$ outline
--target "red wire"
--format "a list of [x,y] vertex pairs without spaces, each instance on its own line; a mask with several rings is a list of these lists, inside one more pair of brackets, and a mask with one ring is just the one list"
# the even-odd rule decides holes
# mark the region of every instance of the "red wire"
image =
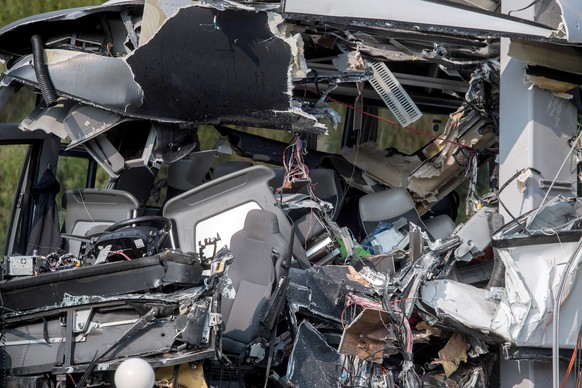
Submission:
[[[567,370],[561,385],[560,388],[564,388],[565,387],[568,380],[574,364],[575,362],[578,349],[580,347],[580,343],[582,339],[582,335],[580,334],[579,333],[576,344],[573,350],[569,365],[568,366]],[[580,387],[580,375],[578,378],[578,387]],[[581,374],[582,376],[582,372],[581,370]]]
[[[333,102],[344,106],[357,112],[361,113],[365,115],[388,123],[410,131],[419,134],[448,143],[464,148],[469,149],[473,149],[473,147],[469,146],[435,135],[422,131],[412,127],[404,127],[397,122],[393,121],[377,115],[367,112],[352,105],[340,101],[333,98],[328,95],[326,98]],[[318,94],[316,91],[304,87],[304,91],[309,91],[313,93]]]
[[391,124],[402,128],[431,138],[440,140],[444,142],[452,144],[462,148],[473,149],[472,147],[435,135],[410,127],[404,127],[397,122],[393,121],[377,115],[365,111],[354,106],[340,101],[328,96],[327,98],[332,101],[355,111],[361,113],[365,115]]
[[131,259],[128,255],[123,252],[123,250],[116,250],[118,251],[113,251],[109,252],[109,255],[117,254],[125,258],[127,261],[131,261]]

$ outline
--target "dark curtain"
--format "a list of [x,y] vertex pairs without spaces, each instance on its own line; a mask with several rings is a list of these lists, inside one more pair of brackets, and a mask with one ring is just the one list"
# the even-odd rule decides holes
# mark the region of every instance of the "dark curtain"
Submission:
[[61,245],[61,241],[55,197],[60,190],[60,185],[51,170],[47,169],[37,184],[31,189],[35,204],[35,210],[33,224],[28,244],[27,252],[28,256],[34,253],[41,255],[46,255],[59,249]]

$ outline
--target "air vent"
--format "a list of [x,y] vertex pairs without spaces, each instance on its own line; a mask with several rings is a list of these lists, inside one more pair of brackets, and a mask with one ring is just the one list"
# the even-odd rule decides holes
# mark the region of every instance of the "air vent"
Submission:
[[423,115],[418,108],[393,74],[383,62],[369,60],[368,63],[374,71],[373,77],[369,81],[373,87],[401,125],[405,127],[419,119]]

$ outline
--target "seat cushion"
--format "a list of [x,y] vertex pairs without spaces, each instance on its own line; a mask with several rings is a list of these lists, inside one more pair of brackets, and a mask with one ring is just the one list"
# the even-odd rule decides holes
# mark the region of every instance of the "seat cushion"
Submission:
[[[223,348],[226,352],[233,353],[238,353],[247,344],[251,343],[254,338],[261,334],[262,328],[260,324],[260,319],[263,314],[271,292],[271,287],[265,285],[253,283],[245,280],[241,280],[227,320],[224,326],[223,336],[231,341],[223,342]],[[256,305],[256,309],[250,307]]]

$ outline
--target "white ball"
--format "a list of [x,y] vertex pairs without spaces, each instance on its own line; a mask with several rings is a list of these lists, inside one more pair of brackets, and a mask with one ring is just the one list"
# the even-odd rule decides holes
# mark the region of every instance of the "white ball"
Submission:
[[114,380],[116,388],[152,388],[155,381],[155,374],[153,368],[144,360],[140,358],[129,358],[120,364],[115,373]]

